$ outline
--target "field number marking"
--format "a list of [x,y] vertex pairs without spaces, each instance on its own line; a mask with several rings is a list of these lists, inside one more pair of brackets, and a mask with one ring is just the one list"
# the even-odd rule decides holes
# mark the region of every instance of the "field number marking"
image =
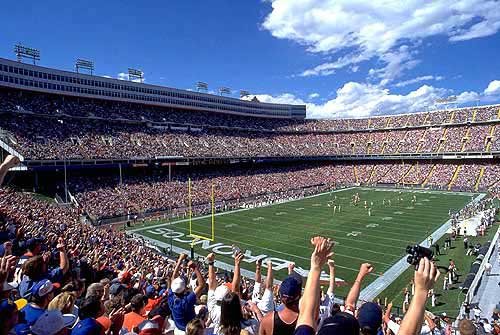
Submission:
[[351,232],[346,234],[346,236],[351,237],[351,236],[354,237],[358,237],[356,236],[361,235],[361,232],[357,231],[353,231]]

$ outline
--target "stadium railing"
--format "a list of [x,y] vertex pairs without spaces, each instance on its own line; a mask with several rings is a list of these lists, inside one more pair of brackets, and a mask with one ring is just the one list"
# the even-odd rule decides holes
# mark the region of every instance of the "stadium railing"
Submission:
[[[500,229],[499,227],[492,240],[489,248],[483,259],[473,281],[468,290],[464,302],[466,303],[470,303],[477,292],[479,288],[484,274],[485,268],[486,263],[488,263],[493,254],[493,250],[494,250],[497,244],[500,234]],[[465,317],[465,307],[463,304],[456,319],[460,320]]]

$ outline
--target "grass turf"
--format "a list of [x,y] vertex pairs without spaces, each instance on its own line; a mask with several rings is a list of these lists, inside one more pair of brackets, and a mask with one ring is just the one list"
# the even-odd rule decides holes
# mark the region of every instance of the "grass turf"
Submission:
[[[441,255],[434,257],[438,266],[448,267],[449,263],[449,259],[453,259],[457,267],[459,276],[457,284],[453,285],[446,291],[443,290],[443,277],[447,275],[442,273],[434,289],[437,299],[437,303],[435,307],[431,306],[430,298],[427,302],[426,309],[436,314],[440,314],[445,313],[453,318],[457,315],[461,305],[465,298],[465,294],[458,288],[469,272],[471,264],[476,260],[476,256],[466,256],[463,244],[463,236],[459,236],[452,244],[452,248],[447,250],[443,250],[445,236],[438,241],[441,248]],[[393,301],[394,306],[400,307],[403,303],[404,297],[403,291],[405,287],[411,289],[411,281],[414,276],[414,269],[411,267],[396,280],[379,295],[379,299],[383,302],[387,297],[388,301]],[[498,225],[494,225],[492,229],[491,227],[484,236],[468,236],[469,243],[474,245],[477,243],[483,244],[492,239],[498,229]],[[498,207],[500,205],[498,201],[494,204]],[[498,222],[500,217],[496,217]]]
[[[236,244],[243,250],[249,250],[254,255],[263,255],[294,262],[301,268],[308,269],[311,250],[309,243],[310,237],[317,235],[330,237],[338,243],[335,248],[336,276],[350,283],[354,280],[361,263],[370,262],[375,266],[375,272],[362,284],[365,286],[382,274],[404,255],[406,246],[421,242],[432,232],[448,220],[448,210],[458,210],[471,200],[471,194],[459,193],[427,192],[403,190],[400,196],[399,190],[383,189],[352,188],[290,202],[224,214],[215,217],[215,241],[210,243],[220,243],[226,245]],[[176,222],[155,221],[142,227],[136,226],[131,228],[138,234],[153,238],[167,245],[171,243],[170,235],[179,236],[181,240],[190,240],[182,235],[190,235],[189,225],[188,221]],[[192,231],[199,235],[210,237],[211,221],[210,217],[202,218],[192,220]],[[217,259],[229,264],[234,263],[230,255],[217,255]],[[351,198],[357,191],[361,199],[359,206],[351,205]],[[341,208],[341,212],[333,214],[333,207],[328,205],[333,199]],[[173,240],[173,245],[189,250],[189,243]],[[204,255],[209,253],[211,249],[204,249],[199,245],[194,248],[197,253]],[[349,290],[348,286],[337,288],[337,295],[345,296]],[[275,277],[279,279],[286,277],[287,270],[283,269],[275,272]],[[242,267],[252,272],[255,268],[253,263],[243,262]],[[371,217],[364,207],[365,199],[371,207]],[[383,205],[383,199],[391,201],[391,206]],[[417,198],[416,203],[410,202],[414,194]],[[221,249],[230,254],[230,247]],[[400,293],[396,287],[394,294]]]

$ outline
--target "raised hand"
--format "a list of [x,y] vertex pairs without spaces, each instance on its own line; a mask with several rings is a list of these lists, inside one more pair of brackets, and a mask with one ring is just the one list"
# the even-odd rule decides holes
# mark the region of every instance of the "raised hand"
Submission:
[[16,166],[20,164],[20,161],[18,157],[12,155],[8,155],[4,160],[5,161],[1,164],[3,165],[8,169],[9,169]]
[[234,260],[235,258],[235,266],[239,266],[244,257],[245,257],[243,253],[239,252],[239,253],[235,255]]
[[5,256],[0,259],[0,284],[3,284],[7,279],[10,273],[11,272],[15,270],[16,263],[18,258],[12,255],[7,255],[9,256]]
[[187,265],[187,267],[191,269],[195,269],[197,266],[197,265],[194,261],[190,260]]
[[434,285],[438,279],[440,275],[440,273],[434,263],[425,257],[420,260],[417,272],[415,271],[414,281],[415,285],[415,290],[422,292],[427,292],[432,289]]
[[361,263],[359,274],[362,277],[364,277],[369,274],[373,272],[374,268],[370,263],[363,263],[362,265]]
[[333,246],[332,240],[322,237],[314,237],[311,241],[315,248],[311,256],[311,269],[320,270],[323,265],[327,262],[328,258],[332,255],[331,251]]
[[213,253],[211,253],[207,255],[206,260],[209,262],[214,262],[215,260],[215,254]]
[[293,262],[289,262],[288,265],[288,274],[292,274],[294,270],[295,266],[295,263]]

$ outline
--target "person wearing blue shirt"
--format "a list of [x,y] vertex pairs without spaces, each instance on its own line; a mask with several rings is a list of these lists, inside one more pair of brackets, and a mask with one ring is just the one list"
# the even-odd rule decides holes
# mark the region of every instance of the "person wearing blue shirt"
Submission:
[[50,256],[46,254],[42,255],[38,255],[30,258],[23,264],[23,277],[19,285],[19,293],[24,298],[29,298],[31,293],[31,289],[35,283],[43,279],[47,279],[54,283],[61,282],[65,273],[69,270],[69,263],[63,240],[60,238],[57,245],[57,249],[59,252],[59,267],[56,267],[49,270],[48,265],[50,258]]
[[187,267],[193,269],[197,279],[197,286],[194,292],[186,292],[186,283],[179,275],[181,267],[184,263],[184,260],[188,257],[184,254],[181,254],[178,260],[172,276],[173,279],[167,293],[168,303],[172,313],[172,317],[176,327],[174,331],[175,335],[180,335],[184,334],[188,322],[195,318],[196,314],[194,308],[198,297],[200,296],[205,285],[205,280],[198,267],[192,260],[188,262]]
[[54,289],[53,283],[49,280],[45,279],[35,283],[31,288],[30,297],[30,303],[25,306],[22,310],[24,317],[24,322],[17,325],[16,328],[16,333],[21,334],[35,323],[41,315],[43,315],[48,306],[50,302],[54,297],[53,289]]

